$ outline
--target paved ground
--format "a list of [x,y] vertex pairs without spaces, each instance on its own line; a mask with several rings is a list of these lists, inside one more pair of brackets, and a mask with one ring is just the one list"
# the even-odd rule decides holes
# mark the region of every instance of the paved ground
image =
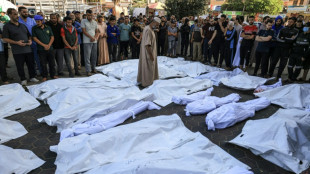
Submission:
[[[169,115],[175,113],[177,113],[182,119],[187,128],[194,132],[199,131],[213,142],[218,145],[230,154],[242,162],[250,166],[255,174],[263,173],[264,174],[287,174],[290,173],[259,157],[256,156],[248,150],[231,144],[225,143],[237,136],[241,131],[246,121],[241,122],[232,127],[222,130],[208,131],[205,122],[205,115],[185,117],[184,106],[174,105],[176,104],[171,104],[158,111],[147,111],[139,114],[135,120],[131,119],[127,120],[124,124],[131,123],[143,119],[160,115]],[[54,164],[56,154],[48,150],[50,146],[58,144],[59,140],[59,135],[56,131],[56,127],[50,127],[44,123],[38,123],[37,119],[49,115],[51,111],[48,105],[41,103],[41,106],[33,110],[8,117],[6,119],[17,121],[21,123],[26,128],[29,133],[22,137],[10,141],[3,144],[14,148],[27,149],[33,151],[37,156],[46,161],[46,163],[39,168],[31,172],[33,174],[38,173],[47,174],[55,172],[56,167]],[[239,91],[231,89],[221,85],[218,87],[214,87],[214,91],[211,95],[222,97],[232,93],[239,93],[242,98],[241,101],[246,101],[254,98],[252,91]],[[257,112],[255,117],[250,119],[259,119],[268,117],[275,113],[279,107],[271,104],[267,109]],[[15,66],[10,55],[9,65],[12,67],[8,69],[9,76],[14,78],[13,82],[18,82],[18,77],[15,71]],[[308,173],[310,170],[308,172],[304,172],[304,174]]]

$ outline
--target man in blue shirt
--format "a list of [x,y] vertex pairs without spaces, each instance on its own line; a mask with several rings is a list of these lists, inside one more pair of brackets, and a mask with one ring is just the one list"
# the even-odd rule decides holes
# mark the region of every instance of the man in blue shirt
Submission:
[[107,28],[108,39],[107,39],[109,51],[110,63],[114,62],[112,61],[117,61],[116,54],[118,42],[118,40],[117,38],[120,34],[118,27],[115,25],[116,21],[115,17],[113,16],[112,16],[109,21],[109,24]]
[[[27,28],[31,36],[32,36],[32,27],[36,25],[36,23],[34,19],[29,17],[28,11],[29,10],[25,7],[22,6],[18,8],[18,11],[20,16],[18,22],[25,25]],[[42,74],[42,67],[41,69],[39,58],[37,52],[37,46],[36,42],[33,41],[31,47],[35,61],[36,64],[41,74]]]
[[128,48],[130,36],[129,34],[131,29],[131,27],[129,23],[129,18],[127,15],[125,18],[125,22],[121,24],[120,24],[119,28],[120,32],[120,54],[124,53],[123,54],[121,58],[123,61],[123,58],[127,59],[128,57]]
[[[81,58],[82,54],[80,44],[81,46],[82,41],[81,39],[81,35],[83,32],[81,26],[81,24],[76,20],[75,16],[76,15],[72,13],[68,16],[72,19],[73,23],[74,24],[72,24],[77,31],[78,35],[78,43],[77,47],[78,57],[78,69],[81,69]],[[71,65],[72,67],[72,62]]]

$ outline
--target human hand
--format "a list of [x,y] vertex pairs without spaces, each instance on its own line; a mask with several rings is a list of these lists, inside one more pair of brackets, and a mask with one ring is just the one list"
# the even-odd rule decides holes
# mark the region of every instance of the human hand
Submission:
[[25,44],[23,40],[20,40],[19,42],[18,40],[16,44],[20,46],[26,46],[26,42]]

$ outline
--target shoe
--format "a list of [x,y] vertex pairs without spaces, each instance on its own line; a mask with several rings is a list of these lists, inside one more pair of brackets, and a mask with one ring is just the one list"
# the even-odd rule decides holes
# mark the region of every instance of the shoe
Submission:
[[86,76],[91,76],[91,74],[92,73],[88,72],[87,71]]
[[31,78],[30,81],[31,82],[35,82],[35,83],[39,82],[39,80],[35,78]]
[[65,73],[62,72],[58,73],[58,76],[64,76],[64,74]]
[[91,73],[96,74],[97,72],[95,69],[91,71]]
[[26,86],[27,84],[27,80],[23,80],[21,83],[22,86]]
[[47,80],[47,78],[45,76],[42,80],[42,82],[48,81]]
[[5,84],[9,84],[9,82],[7,80],[6,82],[2,82]]
[[80,72],[76,71],[78,72],[75,72],[76,77],[77,76],[81,76]]
[[71,71],[69,74],[70,79],[71,78],[75,77],[74,76],[74,75]]
[[256,72],[255,74],[254,72],[252,76],[257,76]]
[[53,76],[52,79],[58,79],[60,77],[57,76]]

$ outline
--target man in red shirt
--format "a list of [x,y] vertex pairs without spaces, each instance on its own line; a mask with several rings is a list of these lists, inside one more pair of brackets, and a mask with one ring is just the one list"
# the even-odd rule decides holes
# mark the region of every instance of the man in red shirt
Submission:
[[69,73],[69,77],[74,77],[70,64],[70,60],[71,56],[72,55],[74,63],[75,75],[80,76],[82,76],[81,75],[78,70],[78,60],[77,62],[78,54],[77,48],[78,42],[78,34],[76,29],[75,28],[72,24],[73,20],[69,17],[65,17],[64,20],[65,24],[63,28],[61,28],[61,36],[65,45],[64,54],[65,52],[65,60]]
[[[254,16],[250,16],[249,19],[249,25],[245,26],[242,31],[241,37],[243,38],[240,48],[240,69],[247,71],[246,70],[249,64],[250,54],[251,56],[251,50],[258,30],[256,25],[254,25]],[[245,68],[243,69],[243,67],[245,64]]]

